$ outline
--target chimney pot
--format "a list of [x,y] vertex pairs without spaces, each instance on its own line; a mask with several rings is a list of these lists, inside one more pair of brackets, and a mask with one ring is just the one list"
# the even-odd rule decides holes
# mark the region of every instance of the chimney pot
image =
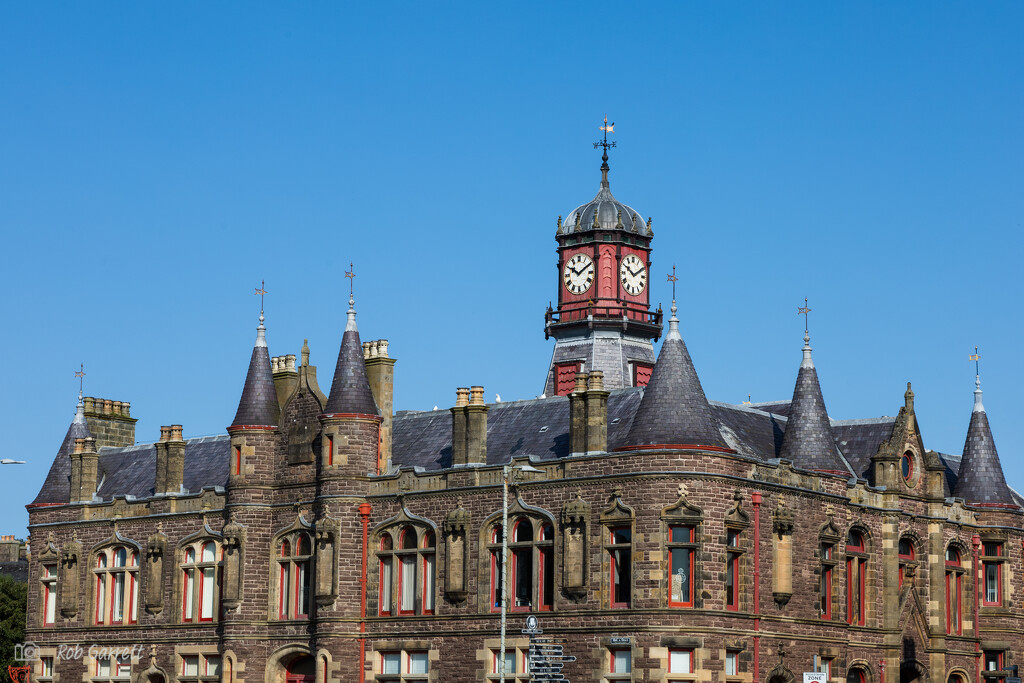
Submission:
[[484,386],[472,386],[470,389],[470,400],[469,405],[485,405],[484,396]]
[[388,350],[389,342],[387,339],[382,339],[377,342],[378,344],[378,355],[381,357],[388,358],[389,356]]
[[122,401],[113,401],[112,410],[114,415],[122,415]]
[[122,404],[122,413],[124,417],[130,417],[130,402],[124,401]]
[[272,373],[277,373],[279,370],[279,366],[280,362],[279,357],[272,357],[271,359],[272,369]]
[[469,400],[470,388],[461,387],[456,389],[456,400],[455,407],[463,407],[469,405]]
[[587,379],[588,375],[583,372],[577,372],[575,376],[575,384],[574,391],[581,393],[587,390]]
[[170,440],[171,428],[170,426],[160,426],[160,442],[166,442]]
[[81,440],[83,449],[81,452],[86,453],[96,453],[96,441],[95,437],[87,437]]
[[92,397],[84,397],[84,410],[87,412],[95,412],[95,399]]
[[183,426],[179,424],[170,426],[170,441],[183,441]]
[[603,391],[603,371],[593,371],[589,373],[588,383],[589,389],[592,390]]
[[287,369],[290,371],[296,371],[296,354],[287,354]]
[[84,452],[84,443],[85,439],[81,438],[76,438],[74,441],[73,453],[78,454]]
[[104,399],[103,402],[103,413],[107,415],[112,414],[112,400]]
[[362,343],[364,356],[364,359],[369,359],[371,356],[370,348],[371,344],[370,340]]

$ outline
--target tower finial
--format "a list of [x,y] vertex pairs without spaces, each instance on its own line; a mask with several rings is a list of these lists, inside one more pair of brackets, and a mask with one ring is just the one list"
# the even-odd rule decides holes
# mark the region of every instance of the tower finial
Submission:
[[667,281],[672,282],[672,304],[670,310],[672,314],[669,321],[669,334],[679,337],[681,336],[678,329],[678,319],[676,315],[677,311],[676,300],[676,283],[678,279],[676,275],[676,267],[673,263],[671,274],[667,276]]
[[608,173],[610,169],[608,165],[608,149],[616,147],[616,141],[608,142],[608,133],[613,133],[615,122],[609,124],[607,116],[604,116],[604,125],[598,128],[603,131],[603,140],[593,143],[596,150],[599,146],[603,148],[602,163],[601,169],[602,175],[601,187],[606,190],[609,186],[608,177]]
[[80,370],[75,372],[74,376],[80,379],[80,389],[78,399],[80,405],[83,399],[84,376],[87,374],[84,371],[84,363],[80,365]]
[[798,307],[798,315],[803,315],[805,318],[805,328],[803,354],[803,359],[800,367],[813,367],[813,361],[811,355],[812,350],[809,344],[809,327],[808,314],[813,310],[808,307],[808,300],[805,296],[805,307]]
[[255,346],[260,347],[258,346],[266,347],[264,320],[264,297],[267,292],[265,288],[265,280],[261,280],[261,286],[255,289],[255,295],[259,295],[261,298],[261,307],[259,319],[259,324],[257,328],[257,340]]
[[346,271],[344,276],[349,279],[350,289],[349,308],[347,314],[347,319],[346,330],[356,330],[354,302],[354,279],[356,275],[354,271],[354,264],[350,260],[350,269]]
[[980,355],[978,352],[978,346],[975,346],[975,353],[970,355],[969,359],[975,362],[976,368],[976,388],[974,393],[975,399],[974,412],[984,412],[984,407],[982,401],[982,391],[980,387]]

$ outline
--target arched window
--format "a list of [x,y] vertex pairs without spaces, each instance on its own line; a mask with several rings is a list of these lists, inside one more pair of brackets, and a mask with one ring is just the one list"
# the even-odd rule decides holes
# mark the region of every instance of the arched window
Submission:
[[379,573],[379,615],[394,615],[396,607],[398,615],[431,614],[435,611],[436,577],[436,536],[432,530],[406,524],[395,531],[384,531],[381,535],[378,553]]
[[277,559],[279,572],[278,593],[279,611],[277,616],[281,619],[307,619],[310,614],[311,592],[311,572],[312,546],[309,534],[303,530],[280,537],[277,545],[278,555]]
[[96,558],[96,565],[94,569],[95,583],[95,624],[133,624],[137,622],[138,557],[138,550],[124,546],[114,546],[98,551]]
[[915,553],[913,544],[911,540],[907,538],[901,538],[898,547],[898,553],[899,571],[898,575],[899,583],[899,587],[902,588],[904,582],[905,568],[907,564],[915,559]]
[[839,539],[838,534],[832,526],[830,533],[822,533],[819,538],[820,560],[819,607],[820,619],[829,620],[833,619],[833,584],[837,561],[835,555],[835,546]]
[[857,667],[849,669],[847,676],[847,683],[867,683],[868,680],[866,672],[863,668]]
[[866,601],[865,597],[867,566],[868,557],[863,533],[855,529],[850,529],[846,544],[847,594],[847,622],[851,624],[865,625]]
[[191,623],[213,621],[218,613],[217,606],[219,602],[223,554],[216,542],[209,540],[194,542],[185,548],[182,565],[182,622]]
[[[511,532],[508,539],[509,585],[509,608],[514,611],[543,611],[552,609],[554,594],[554,529],[550,523],[521,516],[511,521]],[[491,601],[492,611],[500,610],[502,594],[502,528],[500,524],[493,527],[490,536],[491,566]]]
[[962,565],[961,555],[955,546],[948,546],[945,555],[945,592],[946,614],[946,631],[950,634],[962,634],[962,587],[965,571]]

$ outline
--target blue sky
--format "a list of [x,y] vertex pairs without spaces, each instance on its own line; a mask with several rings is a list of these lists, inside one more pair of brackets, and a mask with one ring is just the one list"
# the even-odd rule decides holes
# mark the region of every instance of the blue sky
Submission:
[[600,154],[591,148],[604,114],[617,123],[610,186],[617,197],[654,221],[652,300],[669,305],[668,270],[678,265],[682,330],[709,398],[726,401],[787,399],[792,393],[804,330],[795,309],[809,296],[814,353],[829,413],[840,419],[896,414],[908,379],[913,382],[926,447],[960,453],[972,406],[974,344],[981,346],[985,402],[1009,482],[1024,489],[1024,425],[1013,402],[1023,382],[1019,277],[1024,223],[1024,50],[1019,39],[1024,7],[1018,3],[363,3],[111,3],[0,4],[0,284],[4,297],[1,455],[30,461],[1,469],[11,493],[0,498],[3,532],[24,535],[26,514],[74,413],[79,362],[86,365],[86,394],[131,402],[140,441],[156,440],[160,424],[183,423],[186,435],[220,434],[233,417],[255,334],[259,303],[252,290],[266,279],[268,340],[273,354],[298,353],[305,337],[327,388],[344,324],[347,263],[355,261],[357,306],[363,339],[388,337],[396,364],[396,408],[451,406],[455,387],[478,383],[507,400],[539,395],[553,343],[543,338],[543,310],[556,296],[554,222],[598,190]]

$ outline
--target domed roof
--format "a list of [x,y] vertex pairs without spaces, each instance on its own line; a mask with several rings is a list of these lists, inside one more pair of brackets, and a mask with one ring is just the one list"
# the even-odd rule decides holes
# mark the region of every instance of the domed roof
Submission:
[[574,209],[560,225],[559,234],[567,234],[590,231],[596,229],[620,229],[646,236],[652,236],[653,232],[639,213],[629,206],[617,200],[609,190],[607,155],[603,157],[601,188],[593,200]]

